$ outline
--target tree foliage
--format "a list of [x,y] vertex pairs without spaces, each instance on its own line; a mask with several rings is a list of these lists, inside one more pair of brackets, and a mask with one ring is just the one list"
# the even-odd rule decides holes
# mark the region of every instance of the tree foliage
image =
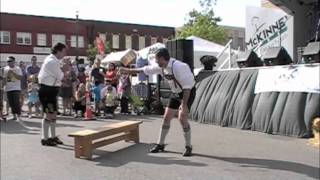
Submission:
[[184,25],[177,33],[177,37],[180,38],[185,38],[192,35],[218,43],[224,43],[226,39],[227,35],[223,27],[219,26],[217,23],[221,21],[221,17],[215,17],[213,9],[213,5],[215,5],[216,1],[214,0],[200,0],[199,2],[201,7],[201,11],[194,9],[188,14],[187,21]]
[[[97,53],[98,55],[98,51],[97,49],[94,45],[90,44],[88,45],[88,49],[86,50],[87,56],[90,61],[93,61],[96,57]],[[104,49],[105,54],[109,54],[111,51],[110,45],[109,41],[105,41],[104,45],[105,47],[105,51]]]

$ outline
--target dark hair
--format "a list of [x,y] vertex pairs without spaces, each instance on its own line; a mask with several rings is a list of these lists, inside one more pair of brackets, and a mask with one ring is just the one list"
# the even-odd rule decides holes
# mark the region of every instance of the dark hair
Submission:
[[170,60],[170,56],[168,50],[165,48],[162,48],[158,49],[155,53],[156,57],[159,58],[163,57],[165,60],[169,61]]
[[60,51],[61,51],[65,48],[67,47],[62,43],[56,43],[58,44],[54,45],[51,51],[52,54],[57,54],[59,50]]
[[11,56],[10,57],[9,55],[8,60],[13,61],[15,61],[15,57]]

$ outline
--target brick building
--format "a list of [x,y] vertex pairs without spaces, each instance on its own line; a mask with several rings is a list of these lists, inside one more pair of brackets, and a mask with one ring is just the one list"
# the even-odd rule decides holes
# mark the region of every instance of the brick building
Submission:
[[50,52],[50,48],[57,42],[62,42],[68,46],[68,55],[72,57],[78,55],[81,57],[86,57],[86,51],[89,44],[93,44],[95,37],[98,36],[109,42],[110,47],[112,51],[124,50],[130,48],[138,50],[157,42],[164,42],[175,36],[175,29],[172,27],[168,27],[134,24],[110,22],[102,21],[51,17],[29,15],[8,13],[0,13],[0,20],[1,24],[0,33],[0,54],[1,62],[2,64],[9,55],[16,57],[17,61],[29,61],[32,55],[36,55],[41,62]]

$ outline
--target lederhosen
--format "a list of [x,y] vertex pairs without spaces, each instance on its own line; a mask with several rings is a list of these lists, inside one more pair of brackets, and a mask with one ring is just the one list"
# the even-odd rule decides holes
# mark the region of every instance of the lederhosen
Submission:
[[[173,64],[174,66],[175,60],[173,60],[172,63],[172,74],[165,74],[164,70],[162,68],[162,75],[165,80],[170,81],[174,81],[174,84],[177,89],[178,85],[179,87],[182,91],[179,93],[173,93],[172,91],[169,102],[167,106],[168,107],[172,109],[179,109],[183,96],[183,90],[182,86],[177,80],[174,75]],[[188,109],[190,109],[193,102],[196,94],[196,90],[194,86],[191,90],[189,98],[187,103]]]

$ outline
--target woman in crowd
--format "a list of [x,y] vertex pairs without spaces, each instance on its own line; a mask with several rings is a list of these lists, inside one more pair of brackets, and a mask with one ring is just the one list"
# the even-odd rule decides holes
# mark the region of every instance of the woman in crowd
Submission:
[[107,65],[106,78],[109,82],[110,81],[112,86],[116,88],[118,83],[117,73],[116,69],[116,65],[114,63],[110,63]]

